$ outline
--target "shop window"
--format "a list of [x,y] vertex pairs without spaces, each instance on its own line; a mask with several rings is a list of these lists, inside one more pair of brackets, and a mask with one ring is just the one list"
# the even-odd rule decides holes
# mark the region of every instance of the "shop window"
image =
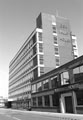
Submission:
[[45,95],[47,96],[44,96],[45,106],[50,106],[50,102],[49,95]]
[[42,91],[42,83],[40,82],[38,83],[37,84],[37,89],[38,93],[40,91]]
[[80,90],[76,92],[77,101],[77,105],[83,105],[83,90]]
[[69,74],[66,70],[66,72],[61,73],[61,85],[65,85],[69,84]]
[[57,94],[53,94],[52,96],[52,100],[53,106],[59,106],[59,95]]
[[38,97],[38,106],[42,106],[42,96],[40,97]]
[[36,106],[36,97],[34,97],[33,96],[32,101],[33,106]]
[[58,87],[57,76],[55,76],[51,78],[51,87],[53,88],[57,88]]
[[49,89],[49,80],[48,79],[43,81],[43,85],[44,89]]

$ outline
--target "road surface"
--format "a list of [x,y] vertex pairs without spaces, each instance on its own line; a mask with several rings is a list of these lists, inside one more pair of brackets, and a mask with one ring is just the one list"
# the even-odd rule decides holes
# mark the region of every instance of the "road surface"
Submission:
[[30,111],[18,110],[10,109],[0,108],[0,120],[83,120],[83,115],[72,114],[68,114],[56,113],[42,112]]
[[34,112],[30,111],[26,111],[14,110],[8,109],[0,108],[0,120],[55,120],[55,117],[45,115],[39,114],[35,114]]

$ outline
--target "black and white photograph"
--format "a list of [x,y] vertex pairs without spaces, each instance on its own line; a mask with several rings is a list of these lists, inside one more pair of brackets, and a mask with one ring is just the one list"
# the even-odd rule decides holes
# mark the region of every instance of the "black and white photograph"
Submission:
[[83,120],[83,0],[0,0],[0,120]]

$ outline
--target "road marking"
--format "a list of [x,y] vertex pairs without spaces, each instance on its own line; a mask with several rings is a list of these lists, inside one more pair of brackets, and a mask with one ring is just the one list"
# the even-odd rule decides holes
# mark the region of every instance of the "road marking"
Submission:
[[20,119],[15,117],[11,117],[16,120],[22,120]]

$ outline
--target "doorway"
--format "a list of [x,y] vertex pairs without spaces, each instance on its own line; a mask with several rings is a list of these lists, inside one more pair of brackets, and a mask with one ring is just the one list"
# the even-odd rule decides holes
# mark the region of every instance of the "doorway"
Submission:
[[72,96],[72,93],[66,93],[61,95],[62,105],[61,107],[64,107],[62,109],[62,113],[74,113],[74,109],[73,111],[74,107]]
[[73,105],[72,100],[72,96],[67,96],[63,97],[65,98],[65,109],[66,113],[73,113]]

